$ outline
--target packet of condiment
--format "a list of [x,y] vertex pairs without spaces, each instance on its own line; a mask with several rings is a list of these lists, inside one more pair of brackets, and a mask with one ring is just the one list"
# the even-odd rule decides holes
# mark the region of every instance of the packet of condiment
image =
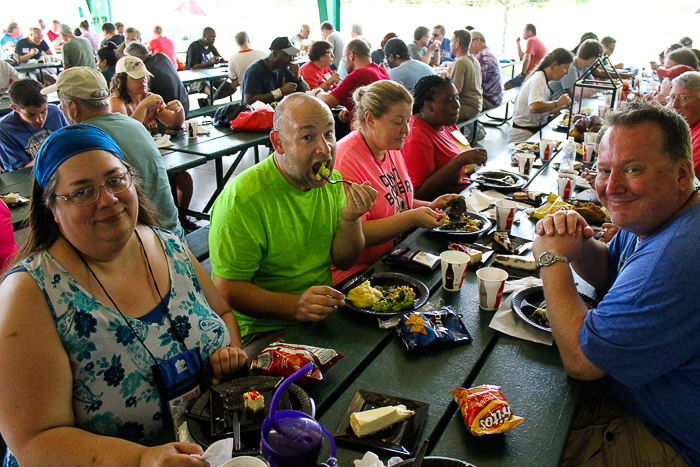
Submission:
[[313,380],[323,381],[322,371],[326,371],[345,355],[332,349],[327,349],[310,346],[294,344],[289,344],[280,340],[267,347],[251,361],[251,370],[260,375],[283,376],[289,376],[310,362],[315,366],[306,374],[296,380],[301,383]]
[[503,395],[499,386],[483,385],[471,389],[457,388],[449,392],[460,406],[460,411],[467,426],[473,435],[479,436],[504,432],[520,424],[525,418],[513,416],[510,406]]
[[451,307],[446,307],[435,311],[415,312],[407,313],[402,316],[396,327],[397,332],[407,347],[408,350],[423,347],[437,340],[445,342],[458,342],[471,343],[472,339],[464,324]]

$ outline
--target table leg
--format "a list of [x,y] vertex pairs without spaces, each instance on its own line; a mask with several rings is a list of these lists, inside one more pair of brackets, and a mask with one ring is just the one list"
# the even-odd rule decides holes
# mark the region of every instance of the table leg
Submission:
[[210,78],[209,82],[210,94],[210,105],[214,106],[214,102],[216,91],[214,84],[214,78]]
[[217,187],[214,193],[203,210],[204,214],[208,212],[223,189],[240,163],[249,148],[243,148],[238,153],[236,159],[228,170],[224,176],[223,171],[223,164],[222,157],[217,158],[215,161],[216,173]]

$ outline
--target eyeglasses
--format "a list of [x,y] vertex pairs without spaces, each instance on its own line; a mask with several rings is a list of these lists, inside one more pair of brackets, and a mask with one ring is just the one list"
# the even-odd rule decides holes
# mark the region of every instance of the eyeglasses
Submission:
[[327,54],[331,56],[334,56],[334,54],[332,50],[330,50],[324,53]]
[[692,99],[699,96],[695,95],[669,95],[667,98],[667,103],[672,106],[675,101],[676,101],[680,104],[682,104],[691,99]]
[[126,191],[132,186],[133,178],[133,173],[129,170],[128,172],[112,177],[103,185],[96,187],[92,186],[84,187],[78,189],[66,196],[60,195],[54,195],[58,198],[68,201],[72,201],[76,206],[81,207],[95,203],[99,199],[100,193],[100,188],[105,187],[108,192],[114,195]]

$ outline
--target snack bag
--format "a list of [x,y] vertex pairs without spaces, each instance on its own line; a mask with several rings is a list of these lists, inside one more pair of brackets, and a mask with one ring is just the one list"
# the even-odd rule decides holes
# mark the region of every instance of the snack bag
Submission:
[[446,307],[439,310],[423,312],[413,312],[404,314],[400,320],[396,327],[397,332],[409,350],[425,346],[437,340],[448,342],[452,341],[470,343],[472,339],[464,324],[451,307]]
[[502,393],[500,387],[491,385],[482,385],[471,389],[457,388],[449,392],[460,406],[460,410],[467,426],[473,435],[478,436],[504,432],[520,424],[525,418],[513,416],[511,408]]
[[322,373],[334,365],[344,355],[334,350],[303,345],[289,344],[279,340],[266,348],[251,361],[251,368],[257,375],[289,376],[310,362],[315,366],[306,374],[296,380],[301,383],[313,380],[323,381]]

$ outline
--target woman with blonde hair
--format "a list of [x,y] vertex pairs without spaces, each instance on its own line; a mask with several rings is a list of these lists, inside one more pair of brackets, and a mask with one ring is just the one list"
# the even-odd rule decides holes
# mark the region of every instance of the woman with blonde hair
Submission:
[[156,25],[153,30],[154,38],[146,44],[147,49],[154,55],[158,53],[163,53],[171,60],[175,68],[178,69],[178,65],[175,50],[175,46],[172,40],[163,35],[163,27]]
[[344,179],[361,184],[368,180],[379,193],[371,210],[363,216],[362,223],[366,246],[354,266],[347,271],[333,270],[333,282],[337,283],[358,271],[373,264],[396,244],[404,233],[413,228],[420,227],[431,229],[442,225],[445,221],[441,209],[445,208],[448,200],[455,196],[451,194],[441,196],[431,202],[414,199],[414,191],[401,150],[410,130],[409,124],[412,114],[413,96],[399,83],[388,80],[382,80],[354,91],[353,98],[356,104],[352,125],[353,131],[338,143],[336,168],[342,175]]

